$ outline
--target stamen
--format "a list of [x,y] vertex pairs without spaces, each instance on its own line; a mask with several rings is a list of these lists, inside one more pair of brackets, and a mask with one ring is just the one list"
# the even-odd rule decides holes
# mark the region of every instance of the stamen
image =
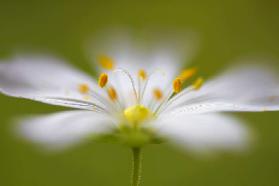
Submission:
[[[177,95],[172,98],[171,99],[171,95],[173,95],[173,93],[168,96],[167,97],[166,101],[163,101],[161,105],[156,109],[155,114],[159,114],[166,110],[168,107],[178,99],[186,94],[187,94],[192,91],[196,91],[200,89],[202,86],[204,82],[204,79],[201,77],[199,77],[192,85],[192,86],[187,88],[181,92],[181,93]],[[173,81],[173,92],[176,93],[180,92],[182,88],[182,83],[183,83],[179,77]]]
[[162,99],[163,98],[163,94],[161,90],[159,88],[155,88],[153,91],[153,95],[156,100],[158,101]]
[[204,82],[204,79],[201,77],[199,77],[194,83],[192,86],[193,86],[194,90],[199,90],[202,86]]
[[179,93],[181,91],[182,87],[182,80],[180,78],[176,78],[173,82],[173,92],[175,93]]
[[139,102],[139,98],[135,87],[135,83],[133,78],[132,77],[129,72],[123,69],[119,69],[121,68],[117,69],[113,72],[121,72],[126,75],[131,83],[134,95],[137,101],[138,102]]
[[101,88],[105,87],[108,81],[108,75],[105,73],[101,73],[103,74],[100,74],[98,82],[98,84]]
[[197,68],[189,68],[191,69],[187,69],[183,71],[182,72],[178,77],[180,78],[182,82],[187,80],[194,76],[197,72]]
[[80,84],[78,88],[79,92],[82,94],[88,94],[90,89],[88,85],[84,83],[82,84]]
[[141,68],[138,72],[138,75],[141,80],[146,80],[147,76],[146,72],[142,69]]
[[109,87],[107,90],[108,95],[111,100],[114,101],[118,99],[118,96],[116,91],[113,87]]
[[104,55],[100,55],[98,61],[99,59],[99,65],[100,63],[101,67],[107,70],[113,70],[115,66],[114,63],[113,59],[111,57]]

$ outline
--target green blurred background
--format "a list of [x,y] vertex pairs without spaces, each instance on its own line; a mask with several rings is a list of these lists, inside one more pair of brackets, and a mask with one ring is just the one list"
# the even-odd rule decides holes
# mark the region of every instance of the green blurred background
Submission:
[[[173,30],[189,30],[197,32],[200,42],[200,46],[195,58],[191,61],[199,66],[203,74],[210,75],[223,69],[234,60],[248,56],[255,56],[279,61],[279,2],[274,0],[197,1],[141,1],[69,1],[8,1],[0,0],[0,58],[7,58],[17,52],[28,51],[43,51],[60,56],[82,69],[87,70],[89,61],[84,49],[84,42],[101,30],[113,27],[119,27],[130,28],[138,32],[151,30],[155,28]],[[117,145],[89,143],[61,153],[51,155],[43,153],[31,144],[19,140],[12,134],[10,121],[13,117],[31,113],[50,113],[64,108],[50,106],[25,100],[11,98],[0,95],[0,186],[7,186],[114,186],[122,186],[129,185],[131,160],[129,149]],[[234,186],[261,186],[265,185],[274,186],[279,185],[279,114],[275,112],[271,113],[250,113],[236,114],[249,122],[249,127],[253,129],[257,137],[249,153],[243,154],[235,154],[223,153],[218,156],[204,159],[199,158],[166,145],[159,145],[149,146],[144,150],[143,181],[143,186],[168,186],[172,185],[183,186],[219,185]],[[273,63],[274,67],[279,71],[279,64]]]

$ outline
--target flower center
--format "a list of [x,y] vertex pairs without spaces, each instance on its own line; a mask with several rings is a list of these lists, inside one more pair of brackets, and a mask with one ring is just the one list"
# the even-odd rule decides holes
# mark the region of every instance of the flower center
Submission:
[[[108,73],[100,73],[98,81],[98,86],[107,91],[107,95],[104,99],[98,92],[94,92],[88,85],[83,83],[78,86],[78,90],[84,97],[83,99],[86,101],[90,100],[93,96],[97,98],[99,103],[101,106],[91,103],[95,107],[99,106],[98,111],[108,114],[114,113],[116,110],[122,117],[122,112],[125,120],[135,126],[143,122],[148,119],[152,119],[153,116],[157,116],[168,108],[171,104],[182,96],[193,91],[197,91],[202,87],[204,80],[200,77],[191,85],[187,89],[183,90],[186,81],[189,81],[197,72],[197,68],[184,69],[173,81],[172,86],[172,90],[164,86],[164,83],[170,84],[167,82],[161,82],[157,83],[160,78],[157,73],[163,77],[165,74],[165,70],[159,67],[149,74],[143,69],[138,70],[137,74],[130,74],[129,69],[117,68],[116,64],[114,64],[114,60],[108,56],[103,55],[99,57],[99,62],[101,66]],[[120,75],[124,76],[125,80],[121,77],[112,84],[109,76],[113,73],[120,73]],[[126,96],[128,103],[131,99],[134,105],[127,108]],[[146,107],[142,105],[143,101],[148,100],[149,104],[145,102]],[[122,86],[130,86],[126,89],[122,89],[121,91]],[[145,94],[151,95],[151,99]],[[154,78],[155,83],[152,82]],[[122,92],[125,95],[121,95]],[[88,104],[87,102],[83,104]]]
[[148,119],[151,115],[151,111],[149,109],[142,105],[135,105],[130,107],[129,107],[124,110],[124,115],[127,120],[128,121],[135,124],[138,124]]

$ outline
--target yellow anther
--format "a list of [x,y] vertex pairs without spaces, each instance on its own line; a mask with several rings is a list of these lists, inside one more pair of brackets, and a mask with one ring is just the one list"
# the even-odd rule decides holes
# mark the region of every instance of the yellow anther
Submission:
[[153,91],[153,95],[156,100],[158,101],[162,99],[163,98],[163,94],[161,90],[157,88],[156,87]]
[[138,72],[138,76],[143,80],[144,80],[148,77],[147,76],[146,72],[142,69],[141,68]]
[[84,83],[82,84],[80,84],[78,88],[79,92],[82,94],[87,94],[88,93],[90,89],[88,85]]
[[98,84],[101,88],[105,87],[108,81],[108,75],[105,73],[101,73],[103,74],[100,74],[98,82]]
[[173,82],[173,89],[174,93],[179,93],[181,91],[182,87],[182,80],[180,78],[176,78]]
[[118,99],[118,96],[116,91],[113,87],[109,87],[107,90],[108,95],[111,100],[114,101]]
[[194,82],[193,87],[195,90],[199,90],[202,86],[204,82],[204,79],[201,77],[199,78]]
[[101,55],[100,57],[99,55],[98,61],[102,68],[103,68],[107,70],[113,70],[115,65],[114,66],[114,62],[112,58],[110,57],[105,55]]
[[144,121],[148,119],[151,115],[151,112],[145,106],[141,105],[133,105],[135,106],[128,107],[128,108],[124,110],[124,115],[128,122],[132,123],[133,124],[139,124]]
[[180,73],[179,78],[183,81],[185,81],[189,79],[194,76],[197,72],[197,68],[189,68],[191,69],[187,69],[181,72],[181,75]]

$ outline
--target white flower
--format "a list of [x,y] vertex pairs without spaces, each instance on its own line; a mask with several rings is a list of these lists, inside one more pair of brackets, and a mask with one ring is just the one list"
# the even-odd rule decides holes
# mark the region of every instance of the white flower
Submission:
[[139,62],[133,55],[124,55],[100,56],[98,60],[101,70],[97,81],[75,69],[56,59],[48,57],[18,57],[0,64],[0,91],[6,95],[34,100],[50,104],[71,107],[79,110],[58,112],[50,115],[34,116],[21,120],[20,128],[23,135],[29,139],[51,148],[63,148],[94,136],[110,136],[130,146],[139,146],[149,143],[154,143],[163,138],[189,149],[202,150],[240,148],[244,147],[248,137],[248,131],[239,120],[220,112],[229,111],[270,111],[279,110],[279,85],[273,73],[269,70],[260,66],[244,66],[233,69],[214,79],[203,84],[203,78],[192,79],[196,73],[196,68],[181,70],[179,63],[175,63],[175,57],[165,53],[156,53]]

